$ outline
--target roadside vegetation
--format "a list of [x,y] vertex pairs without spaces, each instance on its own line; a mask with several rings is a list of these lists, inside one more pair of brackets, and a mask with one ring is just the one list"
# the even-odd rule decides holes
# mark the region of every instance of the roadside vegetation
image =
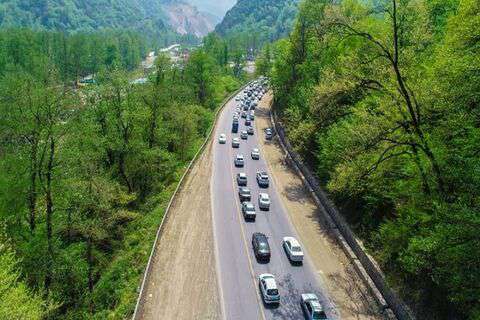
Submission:
[[[147,47],[139,34],[118,32],[67,35],[53,32],[41,32],[14,29],[0,32],[0,184],[0,219],[2,228],[0,234],[0,318],[31,319],[124,319],[132,315],[141,279],[161,217],[180,176],[204,139],[213,121],[214,113],[223,99],[244,81],[243,73],[217,61],[220,54],[215,46],[208,44],[193,53],[185,65],[172,65],[168,56],[159,56],[146,85],[133,85],[131,76],[147,52]],[[95,83],[78,89],[73,84],[78,78],[95,73]]]
[[390,0],[369,2],[354,0],[343,1],[307,0],[302,3],[295,27],[288,39],[277,42],[273,51],[274,61],[271,69],[270,50],[265,50],[259,61],[259,71],[272,76],[276,107],[287,128],[289,139],[308,164],[313,167],[326,188],[382,267],[393,287],[397,288],[416,312],[419,319],[480,319],[480,192],[480,139],[480,58],[480,2],[473,0],[434,1],[430,0],[406,1]]

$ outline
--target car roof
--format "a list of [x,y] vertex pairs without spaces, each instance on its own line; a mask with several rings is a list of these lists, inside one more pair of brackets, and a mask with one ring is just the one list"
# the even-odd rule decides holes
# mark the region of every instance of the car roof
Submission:
[[259,193],[259,197],[268,198],[269,198],[269,195],[266,193]]
[[293,237],[284,237],[285,242],[286,241],[289,241],[290,242],[292,246],[300,246],[300,243]]
[[241,154],[237,154],[236,157],[239,158],[243,158],[243,155]]
[[314,301],[318,302],[318,296],[317,298],[316,294],[312,293],[306,293],[301,295],[302,300],[305,301],[314,302]]
[[242,187],[241,186],[240,191],[243,191],[248,192],[246,191],[250,192],[250,189],[247,187]]
[[237,174],[239,175],[237,176],[243,177],[247,177],[246,173],[242,172]]
[[271,274],[263,274],[259,276],[264,280],[266,284],[266,288],[269,289],[277,289],[276,280],[275,282],[275,277]]

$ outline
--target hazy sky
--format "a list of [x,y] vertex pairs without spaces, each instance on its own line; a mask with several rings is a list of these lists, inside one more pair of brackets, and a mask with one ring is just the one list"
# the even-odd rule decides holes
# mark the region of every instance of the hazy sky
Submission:
[[224,14],[235,4],[237,0],[188,0],[188,1],[196,6],[199,10],[213,14],[219,17],[219,18],[223,18]]

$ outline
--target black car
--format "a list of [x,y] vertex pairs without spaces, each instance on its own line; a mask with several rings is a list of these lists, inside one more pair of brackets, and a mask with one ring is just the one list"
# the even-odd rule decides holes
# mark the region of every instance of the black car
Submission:
[[271,256],[270,245],[269,247],[268,239],[265,234],[257,232],[252,235],[252,245],[255,256],[257,260],[265,261],[269,261]]

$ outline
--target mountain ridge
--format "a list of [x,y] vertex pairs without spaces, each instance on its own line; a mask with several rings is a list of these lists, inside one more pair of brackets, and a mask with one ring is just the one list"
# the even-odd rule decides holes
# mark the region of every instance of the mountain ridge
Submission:
[[175,32],[181,35],[190,34],[200,37],[212,31],[217,20],[211,15],[203,13],[187,1],[179,0],[19,0],[4,0],[0,5],[0,28],[19,27],[29,27],[35,29],[44,29],[70,32],[85,31],[89,32],[100,29],[134,29],[146,35],[154,37],[171,32]]
[[287,35],[292,29],[295,17],[298,11],[298,6],[299,0],[239,0],[226,14],[221,23],[216,26],[215,31],[220,35],[225,37],[246,36],[257,35],[259,43],[275,41]]

